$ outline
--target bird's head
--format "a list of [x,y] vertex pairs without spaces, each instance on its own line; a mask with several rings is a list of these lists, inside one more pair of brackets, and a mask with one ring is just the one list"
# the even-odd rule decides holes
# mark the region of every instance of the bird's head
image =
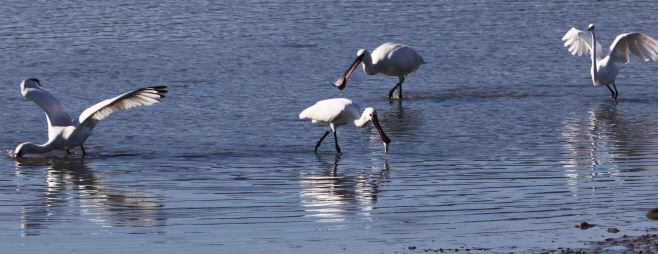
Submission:
[[22,157],[26,154],[31,153],[40,153],[38,149],[39,149],[39,145],[36,144],[31,142],[27,142],[20,144],[15,150],[15,157]]
[[366,55],[366,52],[370,52],[368,50],[364,49],[360,49],[357,53],[357,57],[362,58]]
[[368,120],[372,121],[373,119],[377,117],[377,112],[372,107],[368,107],[364,109],[363,114],[368,116]]
[[589,24],[588,31],[593,31],[595,28],[594,24]]
[[19,145],[15,150],[15,157],[24,157],[22,156],[26,153],[25,152],[23,148],[25,144],[26,144],[28,143],[23,143]]
[[378,132],[380,136],[380,143],[384,145],[386,154],[388,151],[388,145],[391,141],[384,132],[380,125],[380,124],[377,117],[377,113],[373,108],[369,107],[364,110],[364,114],[368,116],[370,121],[372,121],[378,131]]

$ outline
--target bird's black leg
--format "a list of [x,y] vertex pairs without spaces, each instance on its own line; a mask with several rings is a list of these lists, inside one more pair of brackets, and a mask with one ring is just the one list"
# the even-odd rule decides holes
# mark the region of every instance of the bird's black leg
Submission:
[[323,140],[330,132],[331,131],[327,131],[321,138],[317,143],[315,147],[315,150],[314,150],[317,154],[317,150]]
[[392,88],[394,89],[391,89],[388,95],[388,97],[389,99],[393,97],[393,93],[398,86],[400,86],[400,83],[397,84],[397,85]]
[[399,82],[389,91],[388,98],[392,98],[393,96],[394,91],[399,87],[399,97],[401,100],[402,96],[402,88],[401,86],[404,81],[404,77],[400,77],[402,78],[399,78]]
[[613,81],[612,85],[613,83],[613,87],[615,91],[614,99],[616,100],[618,96],[618,92],[614,83]]
[[[612,94],[612,99],[614,100],[616,99],[615,94],[615,92],[608,86],[610,85],[606,85],[606,86],[610,91]],[[615,89],[616,91],[616,86]]]
[[86,155],[85,150],[84,152],[84,148],[81,144],[81,149],[83,153],[83,156]]
[[70,155],[72,153],[68,150],[66,150],[67,154]]
[[399,88],[399,99],[402,99],[403,95],[402,97],[402,84],[404,81],[404,77],[402,77],[402,80],[398,83],[400,83]]
[[335,145],[336,150],[340,156],[341,153],[342,154],[341,152],[338,144],[336,131],[334,131]]

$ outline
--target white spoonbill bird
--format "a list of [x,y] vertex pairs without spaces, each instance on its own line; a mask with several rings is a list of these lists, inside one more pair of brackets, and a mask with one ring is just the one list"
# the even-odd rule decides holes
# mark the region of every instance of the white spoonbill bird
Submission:
[[[629,61],[628,50],[645,61],[655,61],[658,57],[658,41],[642,33],[628,33],[620,34],[611,45],[608,55],[604,56],[601,45],[595,38],[594,25],[590,24],[588,30],[591,34],[591,38],[587,33],[572,27],[561,40],[565,41],[564,47],[569,47],[569,51],[574,55],[580,56],[589,51],[592,61],[591,74],[594,85],[601,86],[605,86],[611,91],[613,100],[616,100],[618,93],[614,82],[619,70],[615,62],[628,63]],[[609,87],[609,83],[613,85],[614,91]]]
[[423,64],[425,64],[423,58],[410,47],[402,44],[386,43],[376,48],[372,53],[365,49],[360,49],[357,54],[356,58],[348,70],[338,79],[334,85],[340,90],[344,89],[348,78],[360,62],[363,66],[364,72],[369,75],[374,75],[380,73],[390,76],[394,76],[398,77],[399,82],[389,91],[388,98],[392,98],[394,90],[399,87],[399,98],[402,98],[402,85],[406,75],[415,71]]
[[364,110],[362,114],[359,113],[360,111],[359,105],[349,99],[341,98],[336,98],[319,101],[314,105],[306,109],[299,114],[300,119],[308,118],[312,120],[313,123],[318,123],[324,125],[329,125],[329,128],[317,143],[315,147],[315,153],[323,140],[330,132],[334,131],[335,145],[336,151],[341,154],[337,139],[336,130],[338,126],[350,123],[354,123],[357,127],[362,128],[366,126],[369,121],[372,121],[379,133],[380,137],[380,142],[385,146],[385,153],[387,153],[390,140],[386,135],[379,124],[376,111],[373,108],[369,107]]
[[163,93],[167,93],[166,86],[158,86],[138,89],[98,103],[82,112],[78,120],[73,120],[71,116],[63,104],[50,94],[42,89],[39,79],[32,78],[21,81],[21,91],[23,96],[33,101],[45,111],[48,123],[48,140],[45,144],[41,145],[29,142],[20,144],[15,150],[15,154],[18,158],[29,153],[47,153],[54,150],[65,150],[70,154],[69,149],[80,146],[84,155],[86,155],[83,147],[83,143],[92,133],[93,129],[99,121],[113,113],[119,112],[129,108],[145,105],[151,105],[160,102],[159,98],[164,98]]

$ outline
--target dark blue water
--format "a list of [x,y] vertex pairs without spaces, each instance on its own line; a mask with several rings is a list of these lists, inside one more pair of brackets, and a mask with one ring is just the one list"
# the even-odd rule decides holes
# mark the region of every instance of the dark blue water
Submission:
[[[635,30],[658,38],[657,3],[636,1],[620,3],[466,1],[452,2],[420,1],[407,2],[319,1],[131,2],[40,2],[6,1],[0,8],[0,83],[1,148],[7,155],[0,162],[0,246],[14,253],[72,252],[173,253],[225,252],[328,253],[412,253],[457,248],[462,252],[534,252],[583,247],[590,241],[655,232],[656,223],[647,219],[643,213],[658,206],[655,198],[658,164],[658,85],[658,63],[645,63],[633,55],[617,76],[618,102],[611,101],[608,89],[591,85],[589,57],[571,56],[560,39],[572,26],[582,29],[595,22],[598,38],[606,49],[618,34]],[[171,91],[161,104],[131,109],[112,115],[99,123],[85,145],[88,156],[55,152],[16,160],[8,154],[21,142],[45,143],[48,129],[42,109],[20,95],[20,81],[32,77],[40,79],[44,88],[60,100],[75,117],[92,104],[140,87],[164,85]],[[337,155],[329,137],[315,155],[312,148],[327,128],[298,119],[298,113],[318,100],[342,96],[377,110],[381,125],[391,139],[390,152],[386,155],[373,125],[360,129],[347,125],[338,129],[342,155]],[[342,92],[330,85],[346,70],[360,48],[373,49],[386,42],[404,43],[415,49],[427,62],[405,79],[403,101],[385,98],[398,79],[382,75],[368,76],[358,67]],[[572,227],[583,221],[598,225],[586,231]],[[607,233],[608,227],[617,227],[621,233]]]

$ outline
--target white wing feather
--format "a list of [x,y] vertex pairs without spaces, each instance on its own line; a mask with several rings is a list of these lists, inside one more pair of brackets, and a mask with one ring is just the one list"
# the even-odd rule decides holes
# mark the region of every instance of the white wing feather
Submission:
[[129,108],[146,105],[151,105],[160,102],[159,98],[164,98],[165,96],[161,94],[166,92],[166,86],[159,86],[157,87],[141,88],[98,103],[82,112],[79,118],[80,125],[88,124],[93,129],[97,122],[114,113],[123,111]]
[[338,118],[344,116],[341,114],[349,114],[349,117],[355,117],[353,116],[356,112],[356,118],[358,118],[359,109],[359,105],[348,99],[340,98],[335,98],[319,101],[314,105],[306,109],[299,114],[299,118],[302,119],[307,118],[311,119],[313,123],[329,123],[334,121]]
[[380,73],[393,76],[406,75],[415,71],[423,64],[425,64],[424,60],[417,52],[407,45],[391,43],[384,43],[375,49],[371,54],[373,64],[382,63],[383,61],[384,65],[380,64]]
[[44,90],[31,79],[26,79],[21,84],[21,92],[23,96],[31,100],[41,107],[46,114],[49,125],[49,131],[52,126],[68,126],[72,125],[72,118],[70,114],[61,102]]
[[[582,31],[572,27],[565,35],[562,39],[562,41],[565,41],[564,46],[569,47],[569,51],[572,55],[576,55],[581,56],[589,52],[590,56],[592,53],[592,41],[591,34]],[[599,42],[597,40],[596,45],[596,56],[599,60],[603,58],[603,53],[602,48]]]
[[624,34],[620,34],[610,46],[610,54],[611,60],[618,62],[629,63],[629,58],[628,51],[630,51],[645,61],[655,61],[658,57],[658,41],[642,33],[626,33]]

